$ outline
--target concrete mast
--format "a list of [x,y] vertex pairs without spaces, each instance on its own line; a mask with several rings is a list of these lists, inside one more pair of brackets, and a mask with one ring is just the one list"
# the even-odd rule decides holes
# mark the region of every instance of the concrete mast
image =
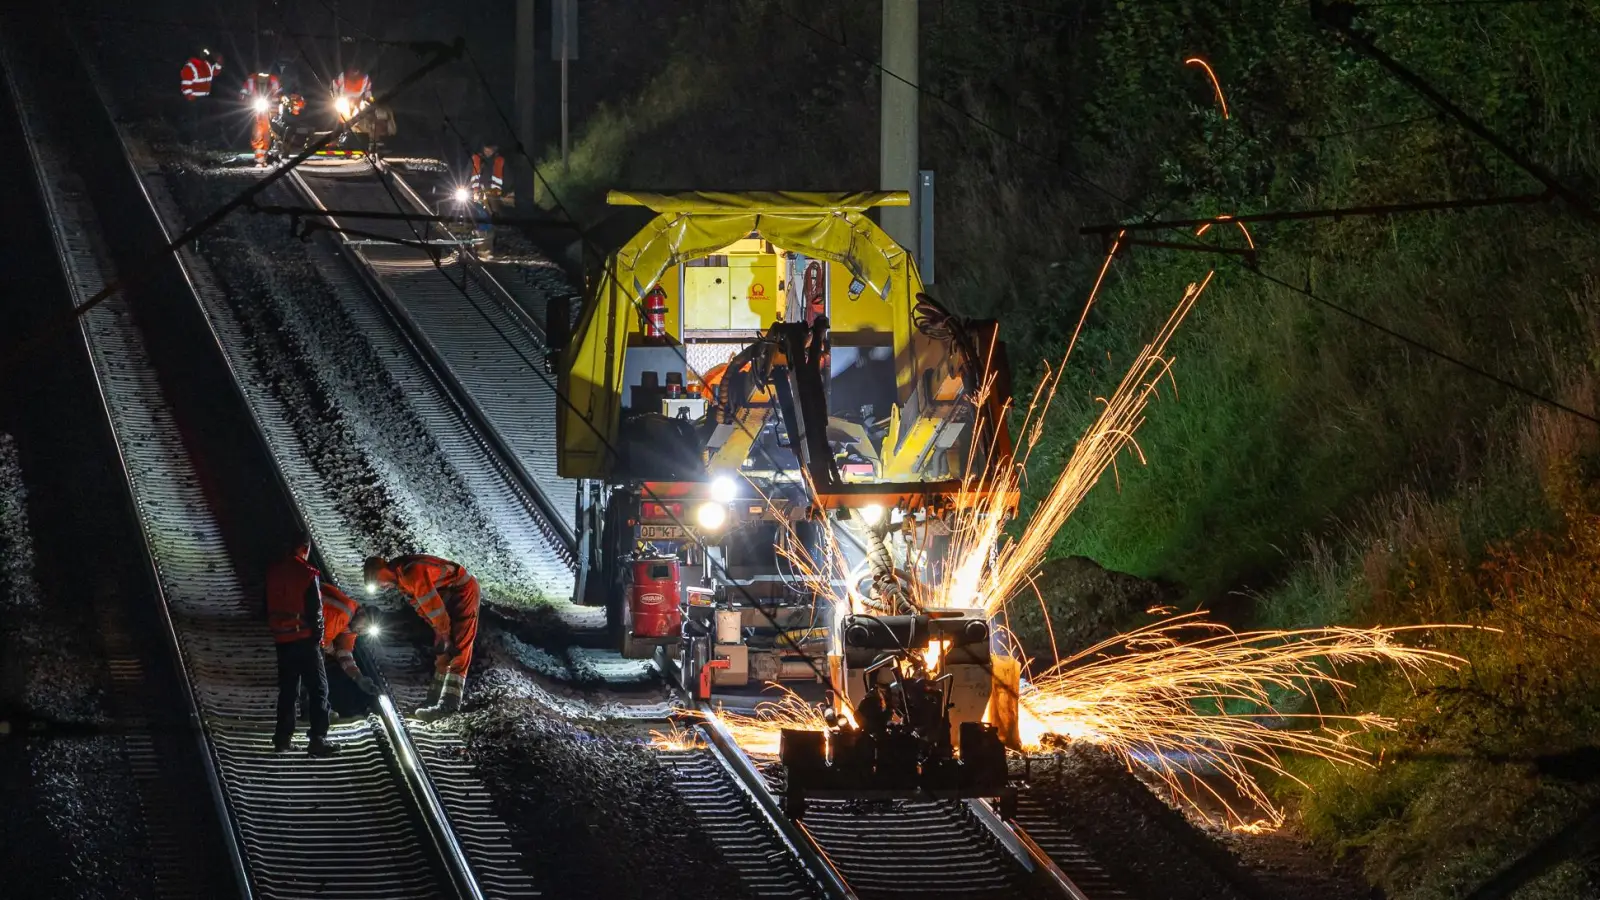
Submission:
[[[919,59],[919,29],[918,0],[882,0],[881,72],[880,153],[880,187],[885,190],[903,190],[911,193],[914,201],[917,194],[918,153]],[[918,246],[916,207],[880,207],[880,222],[888,235],[914,254]]]
[[529,156],[536,158],[537,148],[535,144],[534,67],[535,8],[534,0],[517,0],[515,30],[515,58],[514,89],[517,112],[517,139],[521,141]]

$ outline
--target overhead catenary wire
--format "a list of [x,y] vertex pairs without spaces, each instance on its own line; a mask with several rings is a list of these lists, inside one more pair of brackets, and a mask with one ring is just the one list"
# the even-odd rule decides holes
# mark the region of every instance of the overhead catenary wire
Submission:
[[[792,652],[802,657],[818,678],[826,682],[827,676],[814,657],[804,651],[799,642],[782,627],[771,609],[733,579],[724,566],[710,555],[702,538],[671,510],[671,505],[656,494],[646,483],[641,488],[651,501],[659,505],[676,526],[692,538],[707,560],[721,570],[718,574],[773,626]],[[544,187],[559,211],[571,222],[586,249],[599,257],[600,251],[545,178],[515,130],[471,50],[463,43],[464,53],[479,81],[507,132],[512,135],[514,148],[529,163],[535,177]],[[596,437],[612,458],[620,458],[620,453],[594,422],[570,400],[540,367],[534,366],[523,356],[525,361],[565,407],[573,413]],[[459,284],[444,271],[440,260],[430,254],[433,264],[452,286],[472,302],[464,284]],[[629,300],[642,312],[641,299],[624,290]],[[680,348],[674,348],[689,369],[693,370]],[[737,423],[747,436],[754,437],[743,423]]]
[[70,327],[76,319],[118,294],[131,284],[143,281],[158,263],[194,241],[217,225],[231,213],[247,205],[305,161],[337,140],[364,117],[372,114],[379,104],[391,101],[440,66],[461,55],[465,43],[458,37],[453,45],[431,42],[411,45],[415,50],[433,52],[433,57],[398,81],[391,89],[324,137],[308,146],[297,156],[276,166],[254,183],[167,243],[161,250],[146,258],[130,273],[112,280],[91,297],[75,305],[68,316],[42,328],[41,332],[23,343],[0,366],[0,371],[13,366],[37,352],[58,330]]
[[[1347,314],[1354,322],[1374,329],[1413,348],[1475,376],[1484,378],[1527,398],[1592,422],[1600,421],[1594,415],[1580,411],[1549,396],[1500,376],[1429,344],[1323,298],[1268,273],[1244,259],[1231,259],[1239,270],[1291,289],[1308,300]],[[877,60],[837,39],[790,12],[782,0],[774,6],[780,14],[806,31],[825,39],[851,54],[873,65],[882,77],[892,77],[947,107],[994,136],[1034,156],[1056,163],[1062,173],[1127,209],[1138,212],[1136,205],[1084,175],[1060,164],[1056,155],[1032,146],[1000,129],[951,100],[885,68]],[[1197,246],[1207,246],[1187,231],[1174,228],[1184,242]],[[1549,190],[1553,181],[1540,179]],[[1555,182],[1561,191],[1571,192]]]
[[[723,565],[708,553],[704,540],[673,511],[669,502],[655,493],[648,484],[641,484],[642,491],[653,502],[660,506],[670,520],[694,541],[725,582],[738,590],[746,601],[774,627],[793,653],[803,658],[818,678],[827,681],[826,671],[778,621],[773,612],[734,580]],[[578,409],[560,388],[543,370],[542,366],[535,365],[509,337],[477,305],[466,286],[465,277],[459,282],[448,274],[435,254],[429,254],[429,258],[442,277],[478,312],[551,391],[553,395],[591,431],[613,457],[620,457],[620,453],[588,416]],[[375,164],[374,169],[393,203],[399,206],[400,202]],[[421,236],[412,225],[411,229],[419,241]]]

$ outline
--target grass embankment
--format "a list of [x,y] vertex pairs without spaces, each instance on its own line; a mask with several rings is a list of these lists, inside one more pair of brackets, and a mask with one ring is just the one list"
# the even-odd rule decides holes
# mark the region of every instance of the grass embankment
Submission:
[[[1348,706],[1400,717],[1400,730],[1365,741],[1383,765],[1368,772],[1297,763],[1308,790],[1286,780],[1279,788],[1309,835],[1337,849],[1364,848],[1369,877],[1394,897],[1462,897],[1588,810],[1600,792],[1575,761],[1599,742],[1600,514],[1595,427],[1432,357],[1225,261],[1138,251],[1106,291],[1038,456],[1037,487],[1069,450],[1094,404],[1189,282],[1215,263],[1218,277],[1174,346],[1176,383],[1153,407],[1139,441],[1150,465],[1123,464],[1117,490],[1102,484],[1061,535],[1056,550],[1187,585],[1190,598],[1249,626],[1456,622],[1502,628],[1502,633],[1441,635],[1438,644],[1471,660],[1461,671],[1414,685],[1389,672],[1359,672]],[[1182,30],[1163,26],[1161,9],[1124,7],[1098,35],[1109,76],[1092,102],[1109,153],[1117,150],[1116,111],[1134,111],[1123,134],[1163,135],[1158,182],[1148,185],[1146,206],[1191,214],[1318,208],[1538,191],[1537,185],[1361,60],[1305,26],[1303,9],[1261,2],[1230,11],[1227,23],[1197,12]],[[1600,409],[1600,292],[1593,278],[1597,231],[1550,207],[1513,207],[1456,213],[1255,228],[1265,272],[1584,411]],[[1573,4],[1479,12],[1411,10],[1383,17],[1380,42],[1576,184],[1597,171],[1594,130],[1600,115],[1593,59],[1575,48],[1573,28],[1596,34],[1596,19]],[[1595,882],[1579,863],[1567,862],[1540,876],[1518,897],[1583,897]],[[1211,87],[1202,72],[1179,65],[1188,52],[1206,53],[1223,77],[1233,117],[1225,121],[1204,97]],[[1185,110],[1181,118],[1137,113],[1163,101]]]
[[[1349,705],[1404,717],[1401,730],[1368,741],[1384,765],[1370,772],[1297,765],[1310,790],[1282,785],[1307,833],[1332,848],[1363,848],[1371,878],[1396,898],[1459,897],[1571,821],[1592,799],[1585,781],[1559,778],[1560,755],[1597,743],[1600,565],[1597,429],[1404,344],[1223,259],[1140,248],[1117,263],[1062,385],[1053,420],[1029,471],[1030,498],[1046,488],[1083,426],[1187,285],[1215,265],[1218,276],[1172,347],[1176,373],[1138,436],[1149,465],[1125,459],[1061,534],[1054,550],[1185,585],[1188,599],[1252,627],[1445,621],[1495,626],[1504,633],[1440,636],[1440,645],[1470,658],[1462,671],[1414,686],[1383,672],[1360,672]],[[1005,134],[1000,138],[930,97],[923,102],[923,161],[939,172],[938,294],[958,312],[1001,318],[1024,401],[1043,363],[1060,355],[1100,261],[1098,245],[1076,234],[1087,221],[1319,208],[1537,192],[1536,183],[1380,70],[1310,23],[1303,2],[993,4],[948,1],[925,20],[923,85]],[[1264,272],[1578,409],[1600,409],[1600,283],[1594,280],[1598,230],[1557,207],[1544,205],[1254,227]],[[813,36],[740,47],[709,36],[691,48],[724,88],[693,113],[630,140],[618,181],[665,186],[854,187],[871,172],[876,86],[848,52]],[[1592,191],[1600,177],[1600,14],[1590,3],[1374,7],[1376,42],[1573,185]],[[778,86],[768,117],[729,117],[731,130],[762,120],[777,142],[755,146],[711,124],[732,87]],[[861,52],[875,51],[874,10],[828,13],[815,23]],[[1524,896],[1580,896],[1586,874],[1569,862]],[[769,4],[749,3],[742,33],[797,34]],[[1232,117],[1221,117],[1205,72],[1183,61],[1198,53],[1217,69]],[[1037,629],[1038,614],[1021,607],[1014,623]],[[1241,236],[1221,228],[1208,238],[1237,247]]]

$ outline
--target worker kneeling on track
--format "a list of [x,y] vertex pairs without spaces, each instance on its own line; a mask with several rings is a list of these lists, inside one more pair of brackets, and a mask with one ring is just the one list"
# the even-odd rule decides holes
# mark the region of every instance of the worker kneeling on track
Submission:
[[373,594],[383,587],[397,587],[411,606],[431,627],[435,636],[435,678],[426,704],[414,714],[418,718],[429,722],[460,710],[476,635],[480,593],[478,582],[458,563],[428,555],[408,555],[389,560],[382,557],[370,557],[365,562],[364,573],[367,590]]
[[271,565],[266,572],[266,585],[268,622],[276,643],[278,686],[274,747],[279,753],[290,750],[296,725],[295,709],[299,686],[304,683],[308,692],[309,738],[307,752],[314,756],[332,756],[341,749],[326,739],[329,727],[328,683],[320,646],[324,626],[321,578],[320,573],[309,561],[310,539],[303,535],[296,538],[289,555]]
[[368,676],[362,673],[354,656],[358,636],[369,624],[373,610],[363,606],[347,594],[331,584],[322,584],[322,593],[324,624],[322,648],[325,655],[332,655],[341,669],[365,695],[374,696],[380,692],[377,684]]

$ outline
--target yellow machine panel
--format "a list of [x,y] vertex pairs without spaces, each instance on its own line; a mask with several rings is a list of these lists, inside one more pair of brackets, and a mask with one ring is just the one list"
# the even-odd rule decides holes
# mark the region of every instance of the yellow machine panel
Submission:
[[731,299],[729,305],[729,328],[744,330],[765,330],[777,320],[778,302],[776,258],[771,254],[729,256],[729,275]]
[[829,323],[836,337],[865,332],[882,335],[885,342],[893,336],[894,326],[891,306],[874,290],[866,287],[855,300],[849,297],[849,288],[854,278],[844,266],[828,265],[828,275],[830,298]]
[[[842,345],[850,333],[866,331],[874,334],[868,343],[892,347],[895,361],[893,404],[907,417],[944,417],[940,402],[923,385],[942,384],[949,377],[950,351],[913,325],[913,310],[923,285],[906,251],[896,244],[865,213],[875,206],[909,204],[905,192],[810,194],[780,192],[607,195],[613,205],[644,205],[659,213],[653,221],[606,258],[562,360],[561,388],[570,401],[558,416],[559,470],[567,477],[606,477],[617,463],[613,448],[630,385],[623,382],[630,337],[643,328],[634,307],[657,281],[667,281],[671,272],[681,266],[684,293],[681,303],[669,303],[669,327],[674,324],[681,340],[692,341],[695,330],[761,331],[775,321],[783,303],[777,280],[785,274],[773,250],[789,251],[829,263],[830,324]],[[927,459],[928,447],[893,441],[882,453],[886,464],[899,459],[899,472],[915,468],[909,460]],[[688,261],[717,257],[725,266],[685,266]],[[864,288],[853,301],[849,296],[850,283],[859,280]],[[682,323],[671,323],[672,307],[682,307]],[[901,424],[901,433],[910,436],[909,422]]]
[[690,330],[712,329],[723,330],[738,327],[731,324],[731,287],[730,266],[690,266],[684,268],[684,291],[685,327]]

